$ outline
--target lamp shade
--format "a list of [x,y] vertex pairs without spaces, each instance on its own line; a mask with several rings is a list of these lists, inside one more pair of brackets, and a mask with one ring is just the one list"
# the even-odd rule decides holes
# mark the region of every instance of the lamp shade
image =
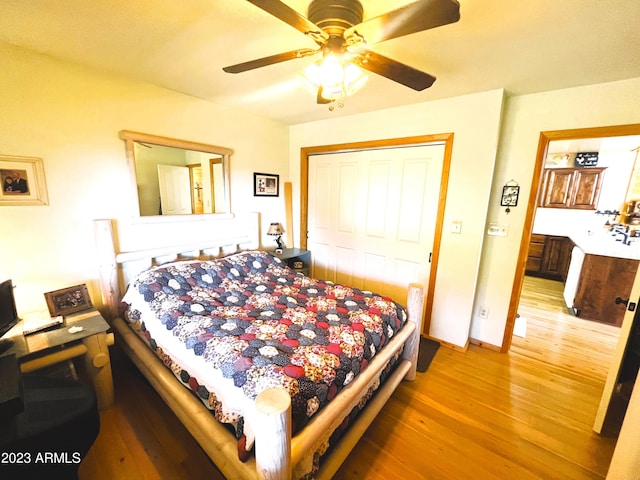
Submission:
[[267,235],[278,236],[278,235],[282,235],[284,232],[284,230],[281,224],[277,222],[273,222],[275,223],[271,223],[267,232]]

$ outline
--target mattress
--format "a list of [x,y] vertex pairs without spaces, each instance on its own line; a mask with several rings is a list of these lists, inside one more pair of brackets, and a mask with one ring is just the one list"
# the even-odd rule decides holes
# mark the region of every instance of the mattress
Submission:
[[[266,388],[284,387],[292,397],[292,429],[294,433],[304,427],[310,419],[355,378],[407,321],[405,308],[390,299],[370,292],[308,277],[292,270],[276,257],[266,252],[251,251],[215,260],[176,262],[152,268],[142,273],[131,283],[123,300],[127,308],[127,317],[150,346],[179,380],[194,391],[221,422],[228,424],[238,440],[239,458],[245,459],[253,444],[254,399]],[[363,403],[374,392],[363,392]],[[345,412],[346,419],[355,413]]]

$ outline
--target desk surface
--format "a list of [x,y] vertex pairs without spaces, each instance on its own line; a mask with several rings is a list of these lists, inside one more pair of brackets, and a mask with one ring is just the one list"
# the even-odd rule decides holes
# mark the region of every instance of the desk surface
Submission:
[[[21,322],[17,325],[16,335],[4,337],[12,340],[16,343],[1,356],[15,354],[19,362],[23,362],[65,347],[67,345],[81,342],[85,338],[100,333],[106,332],[110,327],[98,311],[92,310],[87,312],[82,312],[66,317],[61,325],[53,329],[27,335],[22,335]],[[68,332],[71,326],[82,327],[81,331],[74,333]]]

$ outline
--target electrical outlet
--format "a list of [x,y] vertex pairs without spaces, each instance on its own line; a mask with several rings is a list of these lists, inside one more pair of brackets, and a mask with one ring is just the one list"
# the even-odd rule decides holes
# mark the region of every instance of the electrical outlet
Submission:
[[488,318],[489,310],[487,307],[481,307],[479,311],[479,317],[485,319],[487,319]]

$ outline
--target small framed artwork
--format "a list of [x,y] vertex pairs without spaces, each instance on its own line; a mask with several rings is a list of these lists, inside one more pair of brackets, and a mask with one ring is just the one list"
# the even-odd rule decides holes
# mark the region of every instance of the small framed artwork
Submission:
[[46,302],[50,313],[53,318],[59,315],[63,316],[70,314],[86,310],[93,308],[86,284],[81,284],[74,286],[45,293]]
[[254,173],[254,196],[273,196],[275,197],[279,196],[279,175],[275,174],[258,173]]
[[505,185],[503,188],[501,202],[501,206],[505,206],[509,207],[513,206],[517,206],[519,194],[520,187],[516,185]]
[[48,205],[48,197],[44,174],[43,162],[41,158],[6,156],[0,155],[0,179],[2,186],[0,193],[0,205]]

